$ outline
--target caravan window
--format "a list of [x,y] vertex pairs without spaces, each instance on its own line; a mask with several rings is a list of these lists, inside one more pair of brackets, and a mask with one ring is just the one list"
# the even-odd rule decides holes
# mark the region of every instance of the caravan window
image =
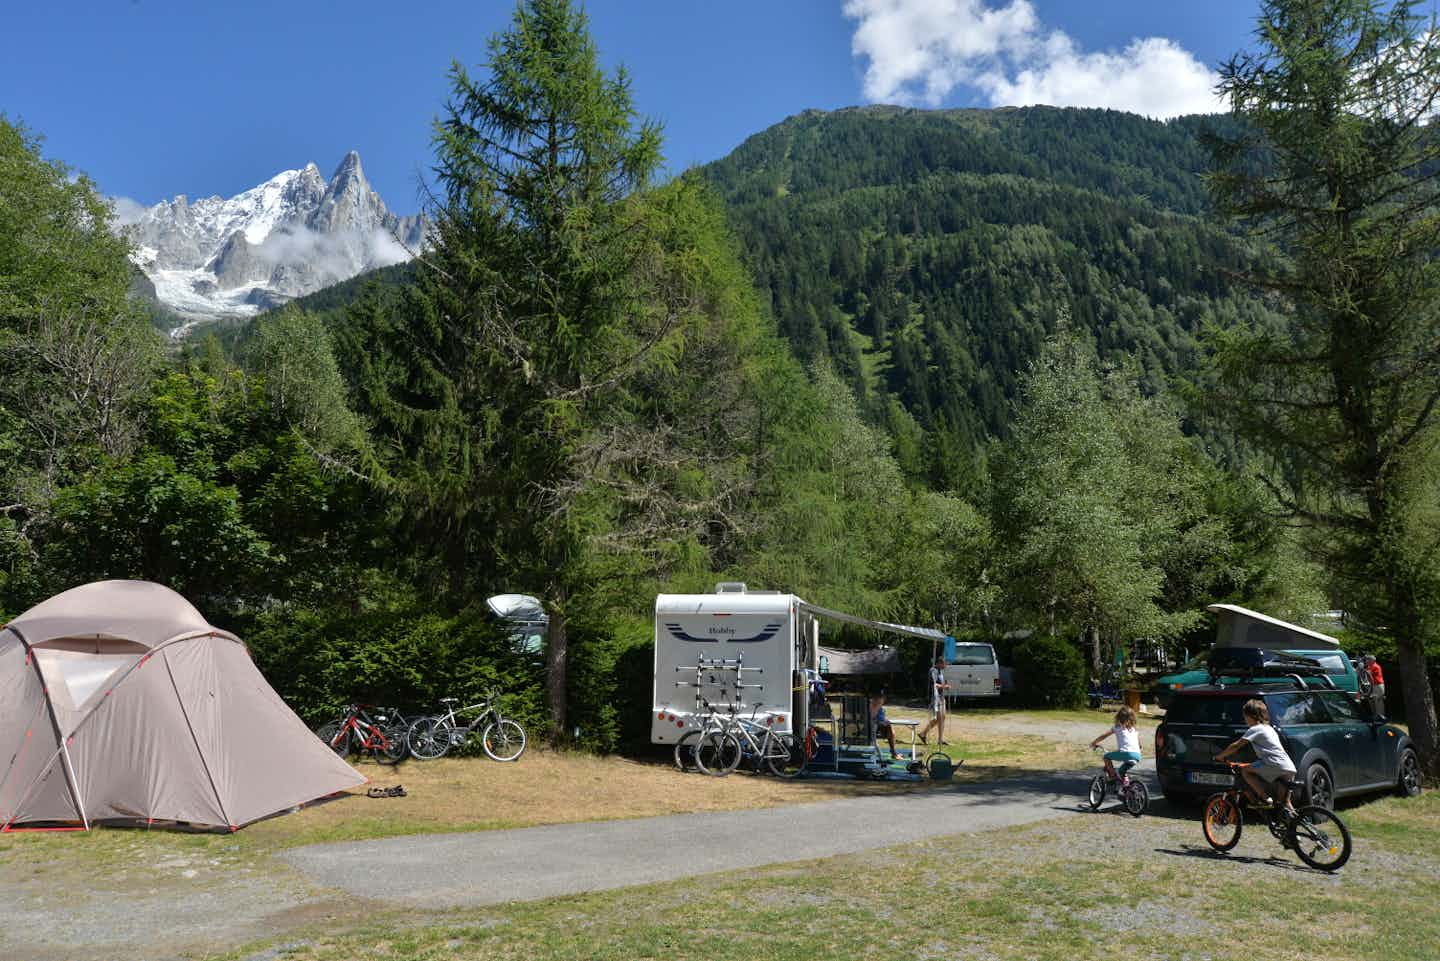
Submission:
[[993,647],[988,644],[957,644],[953,664],[967,666],[991,665],[995,663],[995,653]]

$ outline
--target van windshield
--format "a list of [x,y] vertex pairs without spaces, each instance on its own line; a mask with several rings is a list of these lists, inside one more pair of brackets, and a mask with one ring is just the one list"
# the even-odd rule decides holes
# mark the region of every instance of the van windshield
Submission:
[[995,654],[993,648],[987,644],[959,644],[956,648],[956,652],[951,664],[970,666],[995,664]]
[[1304,656],[1317,661],[1324,667],[1326,674],[1334,676],[1344,676],[1348,674],[1343,655],[1338,653],[1318,652],[1300,652]]
[[1176,722],[1181,723],[1213,725],[1243,726],[1244,722],[1240,711],[1245,699],[1236,697],[1186,697],[1180,696],[1173,699],[1166,713],[1166,723]]
[[1177,669],[1177,673],[1204,670],[1207,666],[1210,658],[1211,652],[1207,650],[1196,655],[1185,662]]

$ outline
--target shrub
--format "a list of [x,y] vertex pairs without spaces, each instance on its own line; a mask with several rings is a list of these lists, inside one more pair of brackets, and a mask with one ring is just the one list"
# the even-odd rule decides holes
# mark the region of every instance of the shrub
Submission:
[[1016,696],[1020,704],[1037,707],[1079,707],[1083,705],[1086,691],[1084,660],[1073,644],[1057,638],[1037,635],[1016,644],[1010,654],[1015,672]]
[[605,619],[596,625],[572,624],[568,681],[569,702],[568,709],[572,732],[578,729],[577,745],[592,750],[608,752],[624,748],[634,749],[646,747],[649,741],[654,656],[653,625],[644,618]]
[[354,702],[394,706],[411,714],[438,711],[441,697],[458,697],[465,704],[477,703],[490,688],[502,692],[502,709],[533,732],[543,730],[543,669],[535,658],[515,653],[502,633],[481,614],[445,617],[435,613],[409,610],[349,613],[289,609],[266,612],[249,625],[243,635],[256,663],[273,687],[307,723],[318,726]]

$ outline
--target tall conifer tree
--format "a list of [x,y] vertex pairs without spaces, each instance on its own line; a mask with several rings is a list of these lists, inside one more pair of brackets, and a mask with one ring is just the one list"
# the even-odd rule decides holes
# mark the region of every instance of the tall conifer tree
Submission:
[[1308,522],[1348,610],[1391,636],[1398,648],[1411,733],[1430,771],[1440,770],[1435,705],[1427,677],[1425,643],[1440,626],[1440,576],[1434,560],[1440,539],[1421,528],[1433,510],[1433,491],[1425,486],[1433,469],[1440,397],[1440,263],[1435,256],[1440,239],[1440,142],[1431,121],[1440,105],[1440,36],[1433,22],[1417,17],[1413,0],[1266,0],[1259,19],[1257,51],[1234,58],[1222,68],[1221,89],[1246,127],[1239,136],[1211,139],[1216,165],[1210,181],[1222,208],[1279,244],[1285,257],[1247,277],[1288,307],[1288,323],[1279,334],[1252,326],[1232,328],[1219,340],[1222,381],[1215,405],[1273,457],[1272,484],[1292,513]]
[[642,268],[650,244],[639,196],[661,161],[659,128],[637,117],[624,71],[609,76],[601,69],[585,16],[567,0],[524,0],[506,31],[490,39],[485,79],[476,79],[458,62],[451,69],[452,96],[435,130],[437,184],[432,251],[423,257],[420,280],[394,318],[376,318],[376,353],[366,361],[367,406],[402,454],[395,462],[400,488],[408,493],[416,528],[452,597],[471,600],[475,589],[503,583],[541,593],[551,614],[547,660],[555,737],[565,730],[567,615],[585,566],[587,531],[599,520],[587,514],[583,464],[577,455],[586,429],[619,401],[638,362],[666,333],[650,306]]

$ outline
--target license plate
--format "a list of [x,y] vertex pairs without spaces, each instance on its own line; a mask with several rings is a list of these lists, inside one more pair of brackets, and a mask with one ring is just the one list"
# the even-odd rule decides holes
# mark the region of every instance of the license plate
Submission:
[[974,686],[979,684],[978,679],[962,679],[959,683],[965,686]]
[[1188,781],[1195,784],[1218,785],[1223,786],[1231,784],[1233,780],[1231,776],[1224,774],[1204,772],[1188,772],[1187,777]]

